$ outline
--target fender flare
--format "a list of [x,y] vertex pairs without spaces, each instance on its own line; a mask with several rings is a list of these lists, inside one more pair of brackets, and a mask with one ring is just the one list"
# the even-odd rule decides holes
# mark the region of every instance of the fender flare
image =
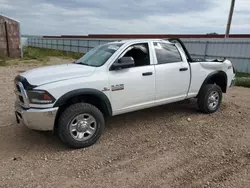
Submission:
[[109,115],[112,115],[112,109],[110,101],[106,95],[102,92],[96,89],[86,88],[82,89],[79,89],[73,90],[61,96],[55,103],[53,107],[59,107],[65,104],[70,98],[82,95],[93,95],[101,99],[104,103]]
[[201,87],[209,82],[209,80],[212,80],[210,79],[216,75],[221,75],[225,78],[224,79],[226,86],[227,89],[227,78],[228,80],[227,75],[224,71],[222,71],[216,70],[218,71],[214,71],[209,74],[203,82],[201,86]]
[[36,87],[38,86],[36,85],[32,85],[28,82],[26,78],[21,76],[22,75],[17,75],[14,80],[16,81],[14,82],[21,82],[23,85],[24,89],[29,90],[31,90],[35,88]]

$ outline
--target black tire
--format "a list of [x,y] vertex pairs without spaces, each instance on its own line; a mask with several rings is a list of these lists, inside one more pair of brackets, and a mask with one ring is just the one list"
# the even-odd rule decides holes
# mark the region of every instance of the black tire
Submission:
[[[207,84],[203,86],[202,87],[199,93],[198,98],[198,102],[197,100],[198,106],[199,108],[202,113],[206,113],[207,114],[216,112],[219,108],[221,104],[222,98],[222,92],[221,88],[217,85],[213,84]],[[209,107],[209,96],[213,93],[214,93],[217,92],[218,94],[218,101],[217,105],[213,108]]]
[[[61,141],[69,147],[72,148],[83,148],[88,147],[94,144],[100,137],[103,131],[105,126],[105,122],[104,117],[102,113],[99,109],[92,105],[87,103],[78,103],[70,106],[63,111],[59,118],[58,124],[59,122],[59,124],[57,133]],[[96,121],[96,126],[97,124],[96,130],[92,136],[88,139],[84,141],[79,141],[73,138],[70,132],[70,122],[78,115],[82,114],[83,113],[87,113],[94,117]]]

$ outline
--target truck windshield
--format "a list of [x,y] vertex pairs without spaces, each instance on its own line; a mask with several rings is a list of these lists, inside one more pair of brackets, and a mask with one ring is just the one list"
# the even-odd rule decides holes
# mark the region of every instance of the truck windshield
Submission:
[[108,43],[110,44],[106,44],[95,47],[95,48],[88,52],[86,54],[76,61],[74,62],[77,64],[82,64],[84,65],[97,67],[102,66],[117,50],[124,44],[122,43]]

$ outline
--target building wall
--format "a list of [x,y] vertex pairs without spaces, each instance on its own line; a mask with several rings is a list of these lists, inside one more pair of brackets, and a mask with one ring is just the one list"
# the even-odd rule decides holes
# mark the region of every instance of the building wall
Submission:
[[4,21],[5,21],[3,17],[0,16],[0,57],[5,56],[7,56],[7,47],[6,34],[5,25]]
[[1,15],[0,16],[0,57],[21,57],[21,50],[20,31],[19,22],[16,21]]

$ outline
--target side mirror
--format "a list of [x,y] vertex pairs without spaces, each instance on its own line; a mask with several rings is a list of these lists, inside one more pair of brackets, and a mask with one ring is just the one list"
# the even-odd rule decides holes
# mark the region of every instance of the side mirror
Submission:
[[112,70],[117,70],[127,68],[133,67],[135,64],[134,59],[131,57],[122,57],[118,59],[112,66]]

